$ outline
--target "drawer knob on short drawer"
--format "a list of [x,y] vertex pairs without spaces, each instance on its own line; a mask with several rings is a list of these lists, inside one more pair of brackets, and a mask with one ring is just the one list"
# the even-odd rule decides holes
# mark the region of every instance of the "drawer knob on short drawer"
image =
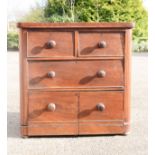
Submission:
[[98,103],[97,106],[97,110],[102,111],[106,110],[105,109],[105,105],[102,103]]
[[54,48],[56,46],[56,42],[53,40],[49,40],[47,43],[47,47],[50,48]]
[[97,72],[97,76],[102,78],[103,77],[107,76],[106,75],[106,72],[103,70],[101,70]]
[[105,41],[100,41],[98,44],[99,48],[105,48],[107,45]]
[[48,72],[48,77],[50,78],[54,78],[56,75],[57,74],[53,71],[49,71],[51,72]]
[[56,109],[56,105],[53,103],[49,103],[47,108],[48,108],[49,111],[55,111]]

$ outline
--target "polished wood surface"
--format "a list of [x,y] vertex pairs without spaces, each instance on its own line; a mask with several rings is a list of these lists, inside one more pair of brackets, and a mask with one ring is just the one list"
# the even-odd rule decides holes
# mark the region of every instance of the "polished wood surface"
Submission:
[[[107,60],[103,61],[103,60],[98,61],[94,60],[95,61],[91,60],[91,61],[43,61],[33,61],[29,62],[29,88],[66,88],[64,87],[71,88],[94,87],[115,86],[122,86],[124,85],[123,78],[123,62],[120,60],[112,60],[114,61]],[[98,74],[99,71],[105,71],[106,74],[105,77],[99,77]],[[52,78],[48,77],[48,73],[51,71],[55,73],[55,77]]]
[[126,132],[129,132],[130,130],[131,118],[130,113],[131,115],[131,70],[132,72],[131,67],[131,58],[132,42],[132,32],[133,31],[129,30],[127,32],[126,30],[125,43],[125,61],[124,65],[125,69],[125,78],[124,80],[125,84],[125,88],[124,105],[124,116],[125,124],[128,124],[128,129],[127,127]]
[[22,28],[36,28],[34,29],[39,28],[64,28],[62,29],[67,28],[81,28],[79,29],[88,28],[96,28],[94,29],[103,28],[112,28],[112,29],[116,28],[119,29],[117,28],[124,29],[122,28],[126,29],[130,29],[134,27],[134,23],[120,22],[102,22],[98,23],[94,22],[90,23],[82,22],[75,23],[77,22],[71,23],[30,23],[32,22],[28,23],[28,22],[23,23],[19,22],[17,25],[17,27]]
[[64,135],[79,135],[114,134],[125,134],[129,132],[130,128],[131,76],[131,44],[133,23],[18,23],[17,25],[20,29],[20,114],[21,134],[23,137],[28,136],[41,136]]
[[59,135],[78,135],[78,128],[77,123],[64,123],[54,124],[54,123],[51,125],[42,125],[34,126],[36,125],[23,126],[21,127],[22,135],[25,136],[25,135],[30,136],[44,136]]
[[[74,52],[74,33],[72,32],[62,32],[56,31],[58,32],[47,31],[43,32],[33,31],[29,31],[27,35],[28,39],[27,48],[28,46],[27,53],[28,57],[58,57],[62,56],[63,57],[68,56],[72,56],[73,58]],[[48,42],[52,40],[55,41],[56,44],[55,47],[51,48],[48,47]]]
[[[102,120],[122,120],[123,118],[123,114],[124,110],[123,107],[123,103],[124,93],[122,92],[110,92],[107,91],[103,92],[81,92],[80,95],[79,108],[79,112],[78,117],[79,115],[79,121],[83,121],[88,122],[98,121],[102,122]],[[102,111],[98,110],[97,107],[97,106],[99,103],[103,104],[105,107],[106,108]]]
[[[124,33],[120,33],[114,32],[116,33],[110,32],[105,32],[102,31],[98,32],[84,32],[79,33],[79,55],[82,56],[121,56],[125,53],[123,51],[124,49]],[[106,45],[105,47],[99,47],[99,43],[102,41],[104,41]]]
[[[35,92],[31,91],[30,93],[29,91],[29,103],[28,114],[29,112],[28,118],[28,122],[31,123],[40,123],[49,122],[53,123],[64,122],[77,122],[78,104],[78,100],[77,93],[71,92]],[[48,110],[48,105],[51,103],[55,104],[55,110],[53,111],[52,112],[49,108]]]
[[27,117],[28,101],[28,95],[27,97],[28,89],[28,85],[26,75],[27,77],[27,64],[26,57],[27,45],[26,47],[27,41],[27,31],[25,30],[20,30],[19,41],[20,47],[19,45],[20,50],[19,54],[20,58],[19,64],[20,74],[20,124],[24,126],[27,125],[28,121],[27,123]]

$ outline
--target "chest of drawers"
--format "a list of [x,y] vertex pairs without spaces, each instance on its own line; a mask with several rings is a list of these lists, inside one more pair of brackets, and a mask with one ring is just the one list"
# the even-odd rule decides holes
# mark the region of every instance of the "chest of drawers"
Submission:
[[133,23],[18,23],[18,27],[20,28],[20,96],[21,136],[39,136],[62,135],[73,135],[108,134],[125,134],[129,132],[130,122],[130,75],[131,45]]

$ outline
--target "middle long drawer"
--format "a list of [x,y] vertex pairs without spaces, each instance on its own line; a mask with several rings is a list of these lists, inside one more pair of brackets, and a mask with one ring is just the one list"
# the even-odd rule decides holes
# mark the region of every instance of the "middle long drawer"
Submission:
[[124,74],[123,60],[88,60],[82,61],[84,60],[79,60],[75,61],[72,60],[68,61],[29,61],[28,65],[29,79],[29,88],[31,89],[48,88],[81,88],[85,87],[89,88],[96,87],[114,87],[123,86],[124,82],[123,78]]

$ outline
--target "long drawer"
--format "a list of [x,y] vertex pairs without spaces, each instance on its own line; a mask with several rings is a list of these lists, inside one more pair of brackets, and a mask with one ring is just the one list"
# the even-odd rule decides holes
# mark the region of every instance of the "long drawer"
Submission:
[[107,87],[115,87],[124,86],[124,69],[122,60],[92,60],[90,61],[86,60],[84,61],[29,61],[28,65],[29,77],[29,88],[31,89],[46,88],[80,88]]
[[124,129],[124,119],[123,121],[124,113],[124,109],[123,105],[124,93],[123,91],[104,91],[94,92],[90,91],[86,92],[54,92],[30,91],[29,94],[28,117],[28,133],[32,135],[53,135],[62,134],[66,135],[71,134],[92,134],[96,133],[100,134],[105,132],[109,133],[113,133],[114,127],[118,133]]

